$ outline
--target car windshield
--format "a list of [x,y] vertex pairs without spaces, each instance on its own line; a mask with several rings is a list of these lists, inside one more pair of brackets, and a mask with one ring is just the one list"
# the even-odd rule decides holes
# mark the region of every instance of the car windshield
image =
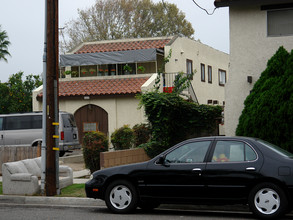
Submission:
[[293,158],[293,154],[275,145],[270,143],[263,140],[257,140],[257,142],[262,143],[260,144],[264,145],[272,150],[277,153],[283,156],[284,156],[288,157]]

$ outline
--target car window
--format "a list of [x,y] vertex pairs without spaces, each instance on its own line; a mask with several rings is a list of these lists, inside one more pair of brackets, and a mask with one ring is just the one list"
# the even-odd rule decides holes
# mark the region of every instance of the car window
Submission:
[[215,147],[214,154],[213,152],[212,162],[236,162],[251,161],[256,159],[257,157],[255,151],[249,146],[245,143],[237,141],[218,141]]
[[209,146],[211,142],[212,141],[203,141],[201,142],[196,142],[188,143],[177,148],[171,152],[166,155],[165,160],[166,163],[199,163],[203,162]]
[[71,114],[62,114],[62,117],[61,115],[63,122],[63,127],[66,128],[76,127],[76,123],[74,119],[74,116]]
[[7,117],[6,119],[5,126],[5,130],[12,130],[31,129],[41,129],[42,127],[42,116],[40,115],[28,115],[24,116],[17,116]]

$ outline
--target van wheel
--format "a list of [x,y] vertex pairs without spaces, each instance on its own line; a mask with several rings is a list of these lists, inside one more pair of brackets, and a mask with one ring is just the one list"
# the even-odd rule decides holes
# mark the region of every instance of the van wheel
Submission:
[[59,151],[59,157],[63,157],[65,155],[65,151]]

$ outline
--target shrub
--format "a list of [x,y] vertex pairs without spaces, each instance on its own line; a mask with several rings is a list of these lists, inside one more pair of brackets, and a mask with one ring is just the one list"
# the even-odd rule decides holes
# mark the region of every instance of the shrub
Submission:
[[[217,135],[216,131],[218,125],[216,120],[221,117],[222,108],[218,106],[199,105],[185,100],[177,94],[171,93],[160,93],[155,91],[146,93],[139,96],[141,103],[144,107],[145,113],[151,126],[151,141],[156,143],[148,146],[150,149],[146,152],[150,152],[151,147],[155,153],[148,153],[149,156],[159,153],[180,142],[189,138],[202,136]],[[153,149],[158,146],[160,149]]]
[[113,145],[115,150],[120,150],[132,148],[133,144],[134,137],[133,130],[128,126],[130,125],[124,125],[124,126],[114,131],[111,136],[111,142]]
[[267,66],[254,86],[252,92],[247,97],[244,103],[244,108],[239,119],[239,123],[235,135],[255,137],[263,139],[279,146],[293,153],[293,85],[293,51],[289,54],[284,47],[280,47],[273,57],[268,61]]
[[148,124],[146,124],[140,123],[142,124],[137,124],[133,127],[134,137],[134,146],[137,147],[142,144],[146,143],[150,140],[150,136],[151,132],[149,127]]
[[83,152],[84,160],[86,168],[90,169],[91,173],[95,171],[100,169],[100,152],[103,152],[108,151],[108,145],[109,145],[107,136],[103,133],[98,131],[99,132],[90,132],[85,134],[83,140]]

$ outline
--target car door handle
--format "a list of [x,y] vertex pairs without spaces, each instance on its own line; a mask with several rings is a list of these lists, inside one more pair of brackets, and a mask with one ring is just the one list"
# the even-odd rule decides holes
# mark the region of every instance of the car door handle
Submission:
[[195,173],[199,175],[200,176],[201,176],[201,172],[202,172],[201,168],[194,168],[193,170],[192,168],[192,173]]
[[255,171],[256,170],[255,167],[248,167],[247,166],[246,171]]

